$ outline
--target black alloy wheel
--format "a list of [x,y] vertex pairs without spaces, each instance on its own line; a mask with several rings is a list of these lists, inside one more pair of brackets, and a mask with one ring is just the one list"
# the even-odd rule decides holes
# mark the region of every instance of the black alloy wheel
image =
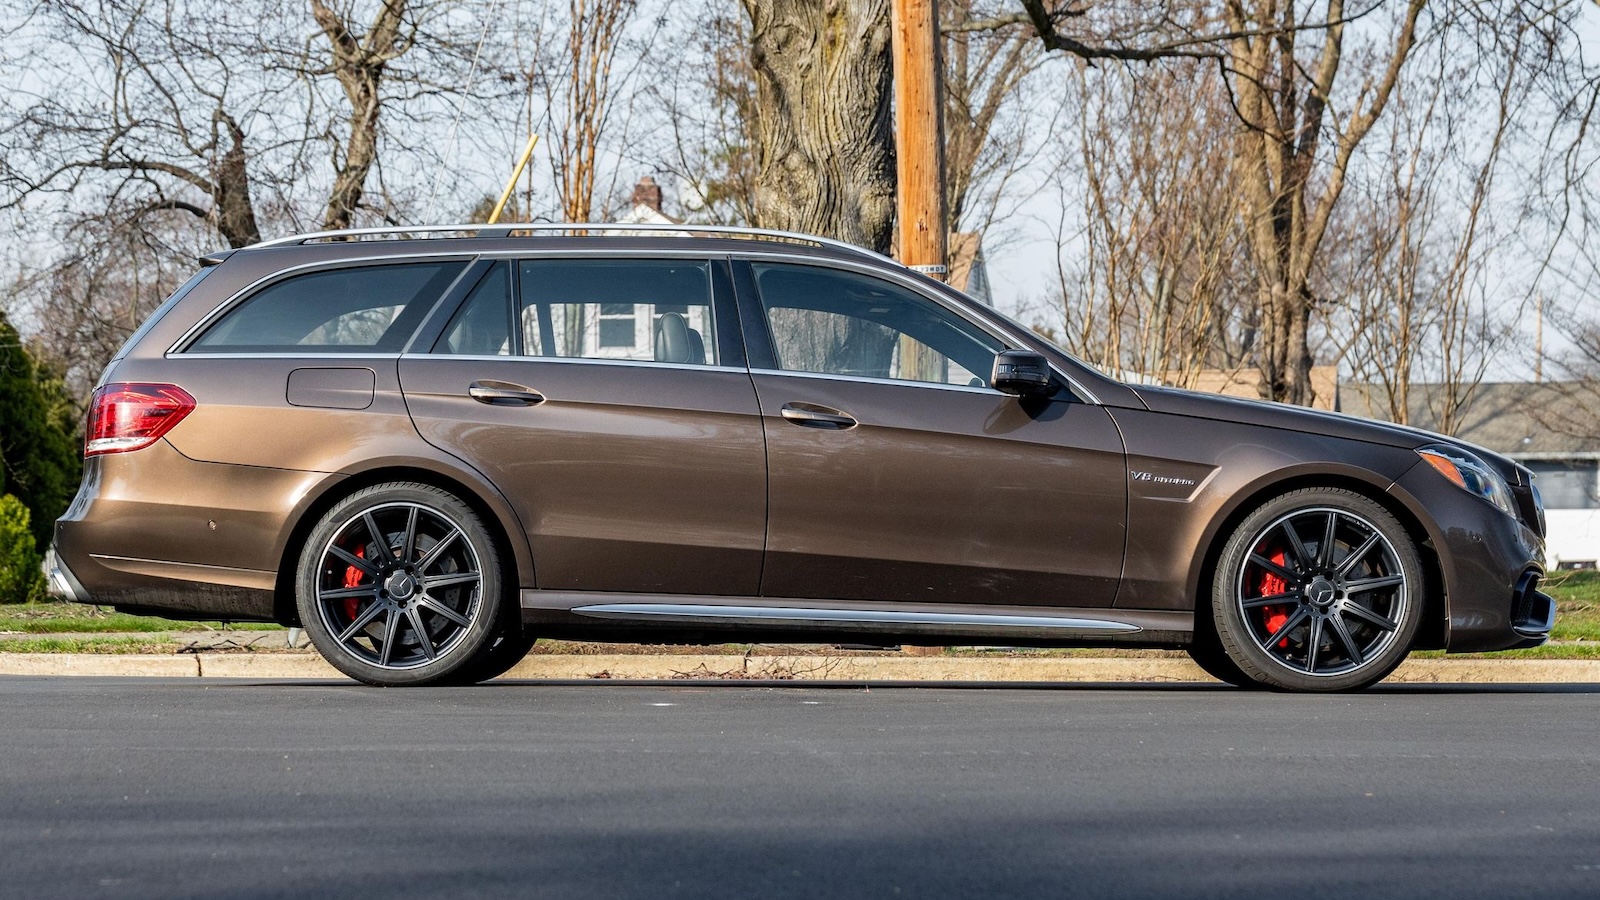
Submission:
[[481,680],[507,653],[493,651],[508,639],[521,642],[503,594],[500,562],[491,535],[479,516],[459,499],[438,488],[421,484],[385,484],[358,491],[329,509],[308,538],[301,556],[297,596],[301,619],[318,651],[333,665],[357,680],[380,686],[420,685]]
[[1213,623],[1223,651],[1241,673],[1263,686],[1300,691],[1354,690],[1369,686],[1392,672],[1407,655],[1421,620],[1424,598],[1421,565],[1415,545],[1401,523],[1378,503],[1360,494],[1336,489],[1305,489],[1281,496],[1257,509],[1235,530],[1223,552],[1213,587]]

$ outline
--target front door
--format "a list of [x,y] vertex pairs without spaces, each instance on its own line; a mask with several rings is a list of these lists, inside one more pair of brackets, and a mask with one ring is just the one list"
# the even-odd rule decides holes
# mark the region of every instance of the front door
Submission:
[[1105,410],[1062,392],[1053,400],[1025,402],[987,387],[994,354],[1007,343],[909,288],[868,274],[818,266],[754,262],[741,284],[753,286],[760,301],[743,307],[767,327],[751,329],[753,378],[760,401],[769,461],[769,521],[762,594],[772,597],[1104,608],[1113,604],[1123,560],[1127,496],[1123,445]]
[[495,262],[446,326],[430,352],[406,354],[400,362],[400,379],[412,417],[425,440],[475,466],[507,495],[528,534],[538,589],[748,595],[758,591],[766,510],[764,444],[757,403],[737,342],[725,264],[699,259],[532,259]]

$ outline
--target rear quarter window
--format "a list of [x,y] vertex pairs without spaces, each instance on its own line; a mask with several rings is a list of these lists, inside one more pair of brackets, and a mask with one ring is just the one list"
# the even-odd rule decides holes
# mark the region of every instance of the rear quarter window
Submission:
[[349,267],[295,275],[267,285],[227,312],[186,349],[207,352],[399,352],[430,308],[468,264],[464,261],[435,262]]

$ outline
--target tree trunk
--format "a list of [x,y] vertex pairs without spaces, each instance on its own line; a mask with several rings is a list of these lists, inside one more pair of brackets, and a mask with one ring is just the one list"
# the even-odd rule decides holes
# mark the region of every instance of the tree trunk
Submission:
[[214,169],[213,212],[215,226],[231,247],[238,248],[259,242],[261,238],[250,194],[251,183],[247,167],[248,160],[243,130],[229,114],[219,108],[214,114],[215,124],[226,132],[226,150]]
[[[1343,52],[1345,9],[1343,0],[1329,0],[1315,51],[1297,56],[1300,27],[1296,5],[1257,0],[1251,4],[1228,4],[1226,24],[1235,36],[1227,43],[1235,105],[1244,124],[1235,151],[1248,220],[1246,232],[1256,270],[1255,277],[1263,322],[1258,353],[1262,398],[1301,405],[1313,403],[1309,325],[1315,302],[1313,275],[1333,211],[1339,202],[1355,150],[1383,113],[1414,44],[1418,19],[1426,0],[1409,0],[1394,30],[1385,41],[1352,110],[1329,119],[1335,83],[1345,64]],[[1269,29],[1276,34],[1250,34]]]
[[890,17],[888,0],[743,0],[752,25],[752,62],[758,83],[756,225],[828,236],[885,253],[889,252],[894,215],[895,167],[891,113]]
[[323,228],[330,230],[350,228],[364,191],[365,181],[376,159],[381,105],[380,87],[387,62],[403,54],[410,40],[401,36],[407,4],[406,0],[384,0],[367,32],[357,35],[344,18],[319,0],[312,0],[313,15],[331,46],[330,69],[339,81],[349,103],[349,130],[342,160],[336,162],[335,180],[325,212]]

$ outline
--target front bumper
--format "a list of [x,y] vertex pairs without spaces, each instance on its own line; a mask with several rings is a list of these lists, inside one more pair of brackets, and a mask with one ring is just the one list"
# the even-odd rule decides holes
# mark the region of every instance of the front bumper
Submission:
[[1430,467],[1420,463],[1402,476],[1389,490],[1423,521],[1442,576],[1446,625],[1445,649],[1452,653],[1497,651],[1537,646],[1547,641],[1555,615],[1554,600],[1536,589],[1544,573],[1544,540],[1524,523],[1448,482]]

